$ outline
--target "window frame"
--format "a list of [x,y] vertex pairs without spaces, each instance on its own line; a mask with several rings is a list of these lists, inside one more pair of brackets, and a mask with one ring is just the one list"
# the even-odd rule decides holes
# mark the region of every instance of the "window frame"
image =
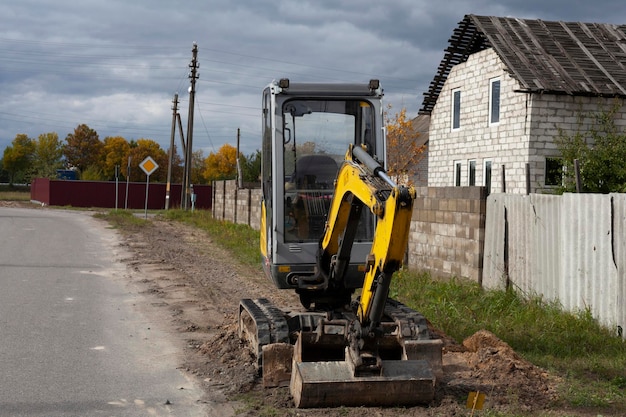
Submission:
[[462,161],[453,161],[453,186],[461,186],[462,168]]
[[485,159],[483,162],[483,182],[486,189],[487,194],[488,196],[491,192],[493,173],[493,161],[490,159]]
[[[451,131],[457,131],[461,129],[461,116],[462,96],[462,92],[461,88],[456,88],[451,90]],[[458,94],[458,100],[456,99]]]
[[[489,125],[497,125],[500,123],[501,109],[501,87],[502,85],[500,77],[496,77],[489,80]],[[498,87],[497,92],[497,100],[494,100],[494,86],[497,82]],[[496,117],[494,117],[494,110],[497,110]]]
[[468,186],[476,186],[476,171],[477,163],[476,159],[472,159],[468,160],[468,168],[467,166],[468,172]]
[[[558,187],[563,185],[565,180],[565,169],[563,163],[563,158],[554,156],[545,156],[544,163],[544,186],[549,187]],[[548,161],[554,161],[559,163],[560,175],[560,181],[553,183],[548,183],[549,176],[548,173]],[[556,172],[556,167],[554,167],[554,171]]]

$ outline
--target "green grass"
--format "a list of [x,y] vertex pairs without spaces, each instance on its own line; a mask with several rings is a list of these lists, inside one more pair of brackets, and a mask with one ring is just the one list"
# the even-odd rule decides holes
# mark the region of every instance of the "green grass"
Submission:
[[112,210],[106,213],[96,213],[93,217],[105,219],[110,223],[113,228],[130,230],[134,227],[141,227],[150,223],[143,217],[135,216],[132,211],[126,210]]
[[0,201],[30,201],[30,188],[26,186],[20,186],[2,185],[0,188]]
[[536,365],[549,370],[565,378],[565,383],[561,392],[563,401],[571,406],[606,408],[626,414],[626,343],[614,332],[600,325],[592,316],[589,310],[572,313],[565,312],[558,303],[546,301],[539,297],[523,297],[512,291],[485,291],[477,283],[456,279],[441,281],[431,279],[428,274],[419,274],[405,270],[399,272],[392,285],[391,295],[424,314],[436,328],[440,328],[459,342],[481,329],[489,330],[506,342],[521,355]]
[[260,266],[260,254],[259,233],[246,225],[217,220],[213,219],[210,211],[204,210],[197,210],[193,212],[181,210],[170,210],[161,212],[161,215],[166,218],[172,220],[180,221],[206,231],[213,237],[213,240],[225,249],[231,252],[234,258],[245,265],[252,266]]

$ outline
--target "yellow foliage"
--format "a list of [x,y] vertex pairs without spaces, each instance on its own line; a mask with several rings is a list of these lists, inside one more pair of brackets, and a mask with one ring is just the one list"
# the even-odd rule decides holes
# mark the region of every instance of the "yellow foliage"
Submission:
[[[138,165],[149,155],[160,167],[150,176],[151,181],[156,182],[164,182],[166,178],[167,174],[168,155],[155,140],[148,139],[143,138],[136,141],[136,146],[130,148],[129,155],[131,158],[131,164],[130,181],[144,181],[147,177]],[[126,166],[122,166],[122,173],[127,176]]]
[[237,149],[231,145],[225,143],[216,154],[211,152],[205,160],[205,166],[202,174],[205,179],[209,182],[217,180],[232,179],[236,178]]
[[122,167],[127,165],[127,158],[130,150],[130,146],[126,139],[119,136],[113,137],[105,137],[103,149],[104,157],[104,175],[108,178],[113,178],[115,173],[115,165]]
[[387,169],[390,175],[397,180],[404,179],[404,182],[412,183],[411,178],[418,174],[418,164],[424,156],[425,146],[419,144],[419,133],[413,127],[412,121],[406,117],[406,109],[404,108],[392,117],[388,116],[392,106],[388,106],[388,110],[385,114],[387,149],[387,160],[388,164]]

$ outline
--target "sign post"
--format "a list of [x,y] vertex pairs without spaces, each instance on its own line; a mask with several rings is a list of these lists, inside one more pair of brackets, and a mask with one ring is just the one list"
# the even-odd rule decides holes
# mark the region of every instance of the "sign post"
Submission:
[[150,175],[159,167],[157,163],[148,155],[139,165],[142,170],[143,170],[147,177],[146,184],[145,209],[145,218],[147,219],[148,196],[149,184]]

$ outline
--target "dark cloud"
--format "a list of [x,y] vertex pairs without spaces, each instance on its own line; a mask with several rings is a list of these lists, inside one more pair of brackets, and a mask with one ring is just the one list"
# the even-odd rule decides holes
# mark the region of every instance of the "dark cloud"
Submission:
[[576,20],[620,23],[626,14],[618,1],[538,1],[452,0],[436,2],[420,0],[308,0],[215,0],[200,2],[177,0],[112,0],[68,1],[22,0],[5,4],[0,21],[0,152],[19,132],[34,137],[54,130],[62,139],[79,124],[84,123],[97,130],[101,137],[119,135],[132,139],[144,137],[155,139],[165,148],[169,145],[172,97],[178,91],[183,121],[187,118],[188,66],[193,41],[198,42],[200,67],[194,137],[194,145],[207,153],[218,149],[222,144],[235,142],[237,128],[241,128],[243,151],[249,154],[259,147],[259,105],[261,89],[273,79],[285,76],[302,81],[366,81],[370,78],[381,78],[388,101],[398,110],[405,106],[411,116],[416,113],[455,27],[467,13],[553,20]]

